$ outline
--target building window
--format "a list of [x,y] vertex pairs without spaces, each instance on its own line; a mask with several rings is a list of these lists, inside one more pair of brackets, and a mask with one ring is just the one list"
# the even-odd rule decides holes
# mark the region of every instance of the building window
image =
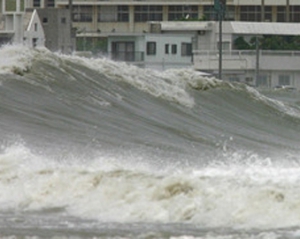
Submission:
[[162,10],[162,6],[135,6],[134,13],[134,21],[137,22],[157,21],[162,21],[162,17],[163,15]]
[[260,87],[264,87],[268,88],[269,86],[268,76],[266,75],[259,75],[256,83],[256,86]]
[[66,23],[66,18],[64,17],[62,18],[61,19],[61,23],[64,24]]
[[34,25],[34,31],[38,31],[38,24],[36,22]]
[[212,5],[207,5],[209,6],[204,6],[203,9],[204,16],[205,20],[216,20],[216,13],[214,9],[214,6]]
[[147,55],[156,55],[156,42],[147,42]]
[[234,21],[235,19],[235,7],[233,6],[226,6],[226,9],[224,19],[227,20]]
[[171,48],[172,55],[173,54],[177,54],[177,45],[175,44],[173,44]]
[[47,3],[47,7],[55,7],[55,0],[48,0]]
[[40,5],[41,0],[34,0],[33,3],[33,7],[38,7],[39,9]]
[[33,38],[32,41],[32,46],[35,47],[37,46],[38,39],[37,38]]
[[[240,20],[243,21],[248,21],[257,22],[262,21],[262,7],[260,6],[241,6],[240,11]],[[270,6],[265,6],[264,9],[264,21],[272,21],[272,7]]]
[[129,7],[127,6],[99,6],[98,9],[98,16],[97,18],[98,22],[128,22],[129,20]]
[[177,5],[173,6],[169,6],[169,10],[168,19],[170,21],[174,20],[189,19],[198,19],[198,6],[192,5],[191,6],[185,5]]
[[88,6],[74,5],[73,8],[73,21],[76,22],[92,22],[92,14],[93,16],[92,6]]
[[165,44],[165,54],[169,54],[169,44]]
[[43,22],[44,24],[48,23],[48,18],[46,17],[43,18]]
[[300,6],[290,6],[290,19],[289,17],[290,22],[300,22]]
[[118,22],[129,22],[129,8],[128,6],[124,6],[120,5],[122,6],[118,6]]
[[243,21],[261,21],[261,6],[241,6],[240,9],[240,20]]
[[127,61],[135,61],[135,47],[134,42],[112,42],[112,59],[116,60]]
[[288,75],[279,75],[278,84],[281,85],[290,85],[290,76]]
[[290,22],[300,22],[300,6],[290,6],[289,11],[289,19],[287,19],[287,7],[285,6],[277,6],[277,22],[285,22],[289,21]]
[[278,6],[277,9],[277,22],[286,22],[286,7],[282,6]]
[[266,6],[264,12],[264,21],[271,22],[272,22],[272,7],[270,6]]
[[191,56],[192,54],[192,44],[190,43],[181,43],[181,55],[184,56]]

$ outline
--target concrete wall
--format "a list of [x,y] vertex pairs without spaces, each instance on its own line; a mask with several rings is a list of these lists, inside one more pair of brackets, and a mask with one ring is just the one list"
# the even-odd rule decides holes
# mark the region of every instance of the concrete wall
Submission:
[[[159,70],[165,70],[170,68],[174,68],[191,67],[192,65],[192,56],[182,56],[181,51],[182,43],[192,43],[192,39],[194,36],[194,34],[176,34],[145,34],[145,40],[144,47],[146,48],[148,42],[156,42],[156,55],[147,55],[145,49],[145,67],[154,69]],[[172,46],[176,46],[176,53],[172,53]],[[168,47],[169,53],[166,53],[166,44]]]
[[66,9],[62,9],[49,8],[45,9],[37,9],[40,18],[45,32],[46,41],[45,46],[52,51],[57,51],[68,54],[75,50],[75,36],[72,36],[70,18],[70,12]]

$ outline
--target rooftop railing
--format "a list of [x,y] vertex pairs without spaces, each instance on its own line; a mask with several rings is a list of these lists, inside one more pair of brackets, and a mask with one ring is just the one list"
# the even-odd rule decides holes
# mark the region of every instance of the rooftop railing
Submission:
[[[98,3],[102,2],[129,3],[136,3],[138,2],[143,3],[156,4],[163,5],[167,5],[175,3],[179,3],[177,4],[182,5],[182,0],[160,1],[162,0],[73,0],[73,3],[80,3]],[[211,5],[213,1],[209,0],[186,0],[188,1],[184,1],[184,5],[189,4],[193,4],[197,5],[202,4]],[[69,0],[58,0],[57,2],[58,6],[60,4],[68,4]],[[231,0],[227,0],[227,5],[228,3],[232,3],[235,1]]]
[[[299,57],[300,55],[300,51],[295,51],[275,50],[260,50],[259,53],[262,56],[279,56],[277,57],[284,56],[288,56],[292,57],[295,56]],[[233,50],[231,51],[223,51],[222,54],[224,56],[252,56],[257,54],[256,50]],[[212,57],[217,56],[219,55],[219,51],[199,50],[194,50],[193,52],[194,56],[201,56]]]
[[[280,68],[281,70],[294,71],[299,69],[300,55],[300,51],[289,51],[267,50],[260,50],[257,58],[257,51],[253,50],[234,50],[232,51],[222,51],[222,64],[224,70],[255,70],[258,63],[260,69],[269,70],[277,70]],[[219,51],[207,51],[194,51],[193,53],[194,65],[196,69],[203,70],[214,70],[218,69],[219,55]]]
[[134,62],[143,62],[144,60],[144,52],[139,51],[129,52],[121,51],[117,51],[119,52],[109,52],[109,55],[110,59],[117,61]]

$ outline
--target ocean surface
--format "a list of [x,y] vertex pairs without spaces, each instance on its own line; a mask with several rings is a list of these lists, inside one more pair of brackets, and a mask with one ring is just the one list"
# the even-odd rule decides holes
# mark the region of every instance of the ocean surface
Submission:
[[180,69],[158,72],[104,59],[89,59],[52,53],[44,49],[31,49],[19,46],[7,46],[0,49],[0,238],[18,238],[35,239],[44,238],[163,239],[263,239],[300,238],[300,93],[283,91],[260,91],[242,84],[225,82],[205,77],[191,69]]

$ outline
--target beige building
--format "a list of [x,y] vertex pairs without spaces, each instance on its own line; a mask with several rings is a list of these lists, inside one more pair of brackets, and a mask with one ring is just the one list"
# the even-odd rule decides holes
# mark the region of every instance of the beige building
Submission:
[[[200,19],[211,20],[215,20],[214,0],[167,0],[163,1],[159,0],[72,0],[73,4],[73,11],[72,15],[73,21],[73,26],[77,28],[77,46],[79,50],[90,50],[102,48],[106,45],[106,37],[113,34],[132,33],[145,33],[149,31],[148,21],[170,21],[187,20],[191,21]],[[227,0],[226,9],[225,20],[260,22],[300,22],[300,0]],[[69,0],[22,0],[27,8],[42,8],[47,7],[68,8]],[[9,2],[15,0],[5,0]]]

